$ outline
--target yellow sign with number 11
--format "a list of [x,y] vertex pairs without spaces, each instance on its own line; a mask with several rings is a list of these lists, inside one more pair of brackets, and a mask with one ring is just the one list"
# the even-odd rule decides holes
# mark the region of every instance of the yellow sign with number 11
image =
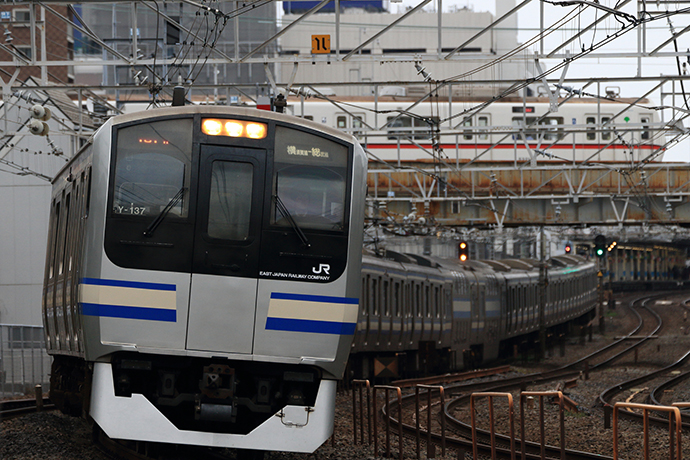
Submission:
[[312,35],[311,41],[312,45],[312,54],[329,54],[331,50],[330,45],[330,35]]

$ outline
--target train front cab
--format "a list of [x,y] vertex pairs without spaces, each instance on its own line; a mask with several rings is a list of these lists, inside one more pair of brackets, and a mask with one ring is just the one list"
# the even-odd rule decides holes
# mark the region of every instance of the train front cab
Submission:
[[[363,150],[339,132],[308,125],[294,125],[284,116],[251,110],[199,107],[186,107],[146,113],[157,118],[141,125],[138,113],[109,121],[93,140],[93,186],[85,234],[79,240],[85,248],[78,289],[84,336],[84,359],[94,363],[89,413],[109,436],[122,439],[254,449],[312,452],[331,435],[336,382],[343,374],[357,318],[366,166]],[[224,127],[265,130],[263,135],[235,138],[214,133],[215,126]],[[201,127],[206,118],[213,121],[202,134]],[[63,254],[48,261],[55,268]],[[46,313],[48,327],[55,315]],[[50,350],[62,360],[60,349]],[[46,285],[52,289],[53,281],[47,277]]]

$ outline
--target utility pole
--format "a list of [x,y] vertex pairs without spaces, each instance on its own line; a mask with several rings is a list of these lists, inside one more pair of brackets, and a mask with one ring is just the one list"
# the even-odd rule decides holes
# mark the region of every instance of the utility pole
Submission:
[[544,227],[542,226],[540,230],[541,238],[540,257],[539,288],[539,330],[540,352],[542,359],[546,357],[546,330],[545,319],[546,297],[546,291],[548,284],[548,275],[546,259],[546,241]]

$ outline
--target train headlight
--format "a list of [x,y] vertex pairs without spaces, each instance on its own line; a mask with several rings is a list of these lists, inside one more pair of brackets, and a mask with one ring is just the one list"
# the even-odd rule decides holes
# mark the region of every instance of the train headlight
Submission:
[[262,139],[266,137],[267,132],[266,125],[261,123],[249,123],[246,127],[247,135],[249,138],[256,139]]
[[215,136],[221,134],[222,130],[222,125],[219,120],[209,119],[204,119],[202,123],[202,132],[205,134]]
[[244,127],[241,123],[234,121],[229,121],[225,123],[225,129],[227,134],[231,137],[241,137],[244,131]]
[[263,123],[235,120],[219,119],[207,118],[202,120],[202,133],[213,136],[241,137],[253,139],[264,139],[267,135],[267,125]]

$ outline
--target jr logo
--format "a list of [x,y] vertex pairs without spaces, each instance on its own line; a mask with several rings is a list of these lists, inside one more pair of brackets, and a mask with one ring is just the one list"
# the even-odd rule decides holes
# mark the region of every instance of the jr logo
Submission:
[[318,270],[316,267],[312,267],[312,272],[315,274],[319,274],[324,273],[327,275],[329,275],[330,268],[330,264],[319,264]]

